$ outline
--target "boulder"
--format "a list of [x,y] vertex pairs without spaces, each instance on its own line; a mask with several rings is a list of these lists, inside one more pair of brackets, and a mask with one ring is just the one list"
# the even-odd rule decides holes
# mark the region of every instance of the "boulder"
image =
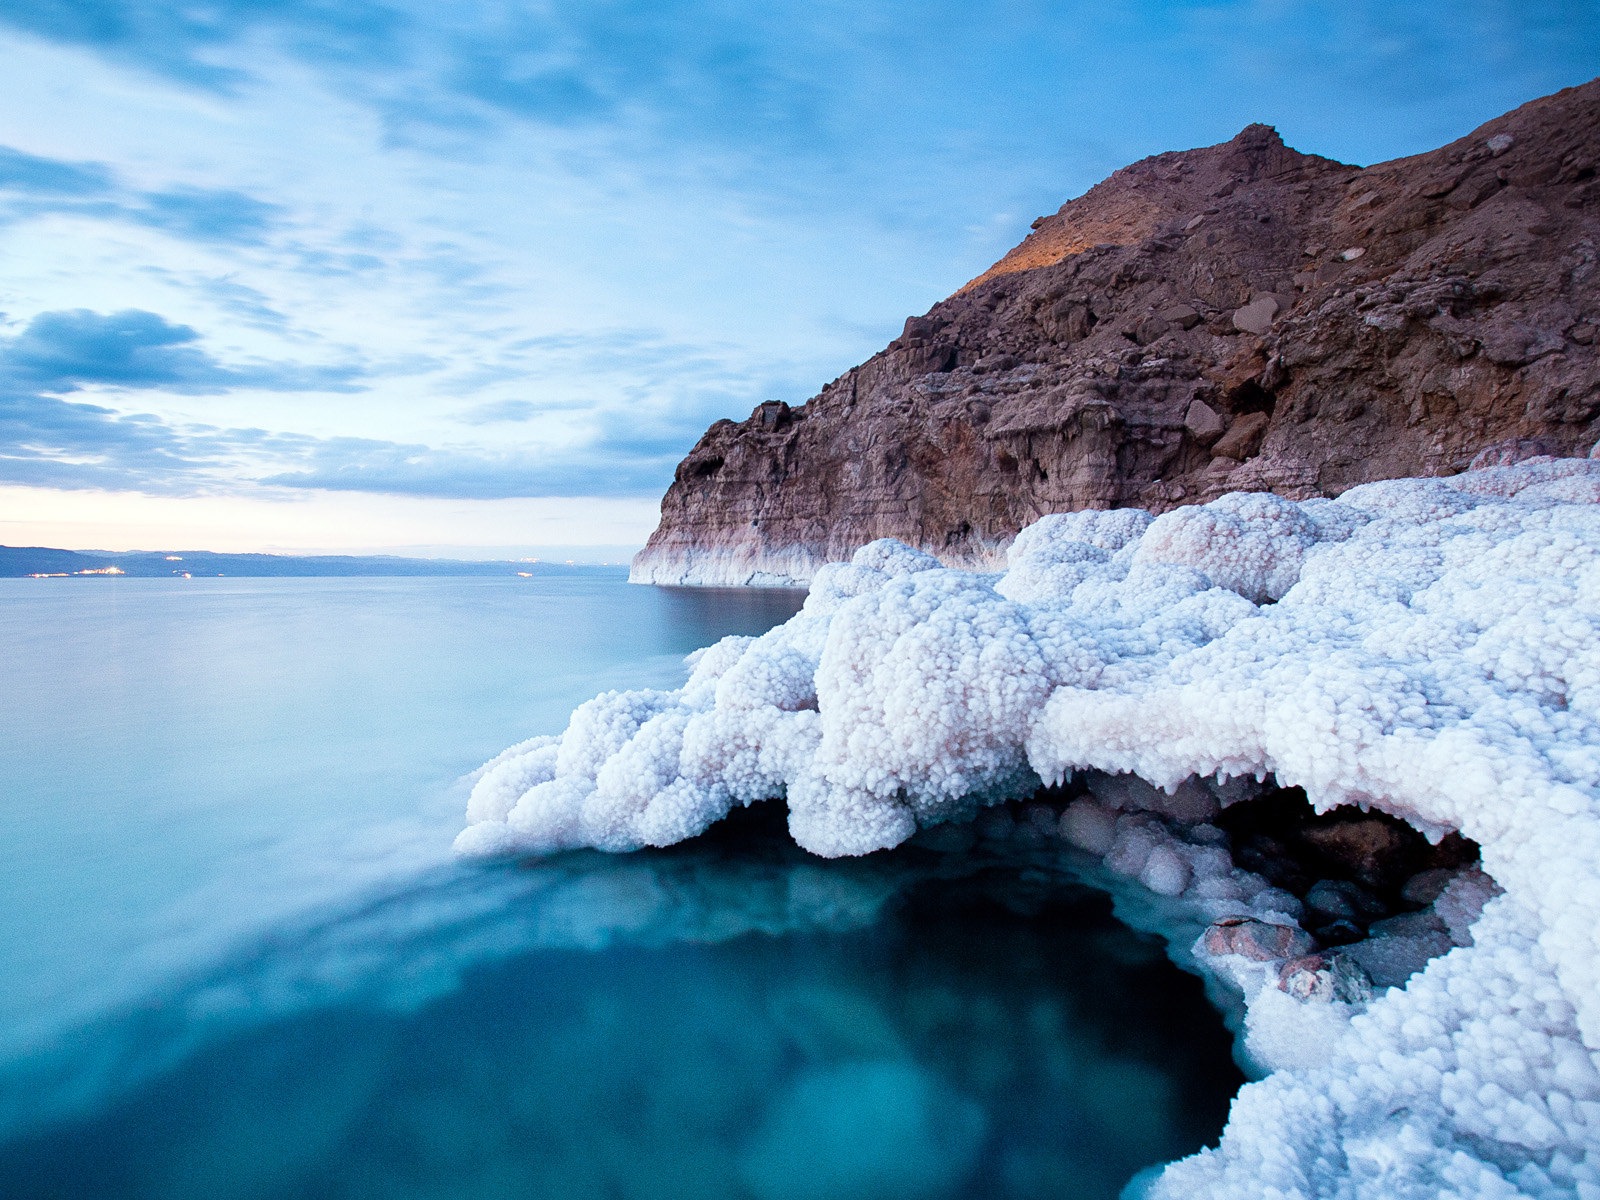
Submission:
[[1213,956],[1237,955],[1258,962],[1280,960],[1307,954],[1313,949],[1313,942],[1310,936],[1296,926],[1273,923],[1247,917],[1226,917],[1213,922],[1202,937],[1202,948]]
[[1341,919],[1357,923],[1364,923],[1387,911],[1386,906],[1370,892],[1356,884],[1343,880],[1319,880],[1305,893],[1305,905],[1316,915],[1326,920]]
[[1374,815],[1340,819],[1330,823],[1310,826],[1300,832],[1300,839],[1314,850],[1323,862],[1369,887],[1383,889],[1398,885],[1411,874],[1407,869],[1412,859],[1412,841],[1421,839],[1403,827],[1399,821]]
[[1419,905],[1431,905],[1456,876],[1458,871],[1448,868],[1429,868],[1411,877],[1402,887],[1401,896],[1407,902]]
[[1279,302],[1271,296],[1261,296],[1235,311],[1232,316],[1232,324],[1238,330],[1262,336],[1267,333],[1279,311]]
[[1185,331],[1192,329],[1201,323],[1202,319],[1201,314],[1188,304],[1179,303],[1163,308],[1158,315],[1165,321]]
[[1221,416],[1202,400],[1194,399],[1185,411],[1184,428],[1201,445],[1211,445],[1225,432],[1226,425]]
[[1211,448],[1214,456],[1242,461],[1251,457],[1257,453],[1270,423],[1269,415],[1261,412],[1250,412],[1238,417],[1219,440]]
[[1449,951],[1453,945],[1448,935],[1441,932],[1420,932],[1372,936],[1344,947],[1341,952],[1354,960],[1379,987],[1403,986],[1407,979],[1424,968],[1430,960]]

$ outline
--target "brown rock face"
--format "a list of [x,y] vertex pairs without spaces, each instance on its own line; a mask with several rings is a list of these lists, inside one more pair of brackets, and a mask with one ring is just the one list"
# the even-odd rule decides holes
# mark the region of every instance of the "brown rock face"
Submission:
[[1473,462],[1508,462],[1537,453],[1586,454],[1600,433],[1600,80],[1532,102],[1437,151],[1361,169],[1290,150],[1269,127],[1251,126],[1225,145],[1153,157],[1123,169],[1049,218],[995,266],[925,315],[908,319],[902,337],[799,408],[767,402],[744,422],[716,422],[679,467],[656,531],[633,565],[639,582],[736,585],[797,583],[877,537],[894,536],[956,565],[993,566],[1017,529],[1050,512],[1132,505],[1158,511],[1240,490],[1271,490],[1295,499],[1331,494],[1376,478],[1460,472]]

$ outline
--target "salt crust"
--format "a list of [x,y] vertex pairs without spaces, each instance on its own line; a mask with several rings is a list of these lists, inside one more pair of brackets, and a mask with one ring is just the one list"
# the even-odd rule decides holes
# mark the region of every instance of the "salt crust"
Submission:
[[[1088,768],[1150,781],[1190,815],[1205,807],[1196,779],[1224,804],[1241,776],[1301,786],[1320,811],[1345,803],[1382,808],[1435,836],[1456,828],[1482,845],[1483,866],[1505,893],[1445,896],[1435,907],[1454,928],[1482,906],[1470,940],[1366,1005],[1298,1000],[1235,955],[1211,962],[1245,988],[1250,1050],[1271,1075],[1241,1090],[1220,1146],[1172,1165],[1144,1187],[1152,1197],[1600,1197],[1600,514],[1600,461],[1539,459],[1450,477],[1362,484],[1332,502],[1240,493],[1157,517],[1129,510],[1048,516],[1018,535],[1003,576],[958,573],[899,543],[880,542],[818,572],[803,612],[760,638],[729,638],[690,657],[690,679],[679,691],[609,692],[580,707],[562,737],[533,739],[491,761],[478,778],[458,847],[463,853],[541,853],[585,845],[619,852],[694,836],[737,805],[784,794],[795,840],[821,856],[861,854],[902,842],[920,826],[971,818],[983,806]],[[1217,847],[1174,836],[1161,818],[1101,795],[1067,809],[1060,832],[1123,874],[1213,912],[1292,921],[1298,901],[1242,879]]]

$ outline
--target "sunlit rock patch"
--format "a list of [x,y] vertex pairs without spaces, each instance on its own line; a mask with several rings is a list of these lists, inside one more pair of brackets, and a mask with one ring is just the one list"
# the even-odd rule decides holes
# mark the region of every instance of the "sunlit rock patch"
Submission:
[[[1046,517],[1018,536],[1004,575],[959,573],[897,543],[877,543],[819,572],[803,612],[759,639],[728,639],[692,658],[688,684],[672,692],[607,693],[579,709],[565,734],[516,746],[483,770],[458,845],[466,853],[543,853],[582,845],[618,851],[672,843],[701,832],[735,806],[782,795],[796,841],[822,856],[865,854],[1095,770],[1103,782],[1053,816],[1057,835],[1098,854],[1108,869],[1207,918],[1193,953],[1245,996],[1247,1051],[1271,1076],[1243,1090],[1220,1147],[1174,1165],[1152,1186],[1156,1195],[1578,1195],[1600,1187],[1600,837],[1600,462],[1541,458],[1452,477],[1363,484],[1330,501],[1241,494],[1155,517],[1125,510]],[[1301,896],[1234,856],[1251,840],[1212,823],[1269,777],[1320,813],[1343,806],[1389,812],[1440,846],[1453,834],[1481,847],[1481,861],[1425,865],[1404,879],[1413,897],[1383,916],[1364,900],[1361,879],[1314,879]]]

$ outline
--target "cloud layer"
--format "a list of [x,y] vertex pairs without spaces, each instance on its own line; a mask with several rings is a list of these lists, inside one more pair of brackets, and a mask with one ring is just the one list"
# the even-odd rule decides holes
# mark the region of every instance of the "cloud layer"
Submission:
[[[157,391],[210,396],[241,388],[280,392],[351,393],[367,388],[362,369],[349,366],[312,367],[281,362],[221,363],[205,349],[196,330],[139,309],[106,314],[73,310],[40,314],[11,337],[0,338],[0,483],[199,494],[242,482],[278,487],[478,499],[545,496],[632,495],[654,486],[665,459],[675,453],[677,437],[621,428],[604,431],[592,443],[562,454],[499,453],[350,437],[327,437],[171,421],[150,413],[129,412],[65,397],[110,387],[122,393]],[[529,410],[512,409],[511,420],[526,419]]]
[[198,7],[134,0],[0,0],[0,113],[0,249],[9,261],[0,328],[0,481],[189,494],[259,486],[450,497],[657,495],[705,425],[775,397],[798,403],[1018,240],[1032,219],[1139,155],[1225,139],[1251,120],[1273,121],[1300,148],[1362,162],[1428,148],[1524,100],[1600,72],[1600,12],[1556,0],[1428,0],[1401,10],[1371,1],[1147,0],[1131,5],[900,4],[739,6],[708,0],[433,5],[414,0],[224,0]]

